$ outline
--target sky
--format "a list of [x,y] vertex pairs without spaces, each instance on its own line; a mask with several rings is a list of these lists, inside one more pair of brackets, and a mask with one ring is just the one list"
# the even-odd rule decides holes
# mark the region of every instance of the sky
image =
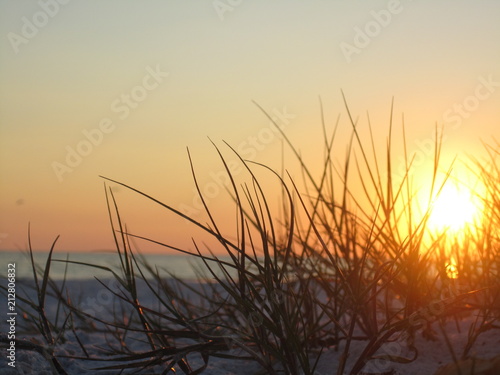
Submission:
[[[319,97],[323,104],[326,124],[331,130],[340,114],[338,152],[343,156],[351,130],[341,92],[345,94],[352,115],[359,120],[359,132],[368,137],[367,112],[378,144],[385,148],[392,99],[394,99],[394,126],[400,130],[403,116],[409,153],[422,165],[430,162],[435,125],[445,128],[444,154],[446,159],[482,153],[482,143],[498,138],[500,121],[500,2],[494,0],[472,1],[452,0],[438,1],[216,0],[183,1],[147,0],[54,0],[22,1],[0,0],[0,250],[26,249],[29,222],[33,249],[44,250],[60,235],[57,249],[80,251],[114,248],[107,210],[103,176],[129,184],[194,217],[204,220],[196,195],[187,152],[189,148],[201,189],[212,207],[223,220],[235,217],[230,200],[224,193],[222,167],[212,140],[231,160],[236,160],[224,142],[236,149],[243,158],[280,168],[283,143],[277,131],[255,103],[269,114],[312,165],[321,159],[321,121]],[[132,232],[175,244],[189,242],[194,232],[178,218],[124,188],[114,188],[121,214]],[[143,244],[145,251],[158,251]]]

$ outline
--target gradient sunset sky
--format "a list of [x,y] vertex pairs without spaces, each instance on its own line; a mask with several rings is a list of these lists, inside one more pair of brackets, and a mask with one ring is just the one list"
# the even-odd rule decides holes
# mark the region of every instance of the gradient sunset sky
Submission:
[[[222,169],[209,138],[222,147],[226,140],[246,158],[279,168],[282,143],[253,99],[272,115],[307,159],[314,163],[321,144],[319,97],[323,100],[327,124],[331,129],[341,114],[338,146],[343,156],[350,129],[341,93],[343,89],[353,115],[360,117],[360,133],[367,131],[367,111],[380,145],[384,145],[393,96],[395,127],[400,129],[403,112],[409,151],[431,158],[428,149],[436,124],[445,128],[444,152],[449,159],[455,155],[478,154],[484,150],[481,141],[489,142],[500,133],[500,1],[446,1],[208,0],[193,1],[67,0],[16,1],[0,0],[1,57],[0,61],[0,250],[26,249],[28,226],[30,222],[34,249],[48,249],[53,239],[60,233],[59,249],[82,251],[114,248],[107,214],[102,175],[130,184],[181,210],[190,210],[198,216],[186,147],[190,148],[202,187],[210,197],[212,207],[233,217],[227,198],[215,184]],[[115,195],[131,230],[172,244],[191,237],[187,227],[151,203],[119,187]]]

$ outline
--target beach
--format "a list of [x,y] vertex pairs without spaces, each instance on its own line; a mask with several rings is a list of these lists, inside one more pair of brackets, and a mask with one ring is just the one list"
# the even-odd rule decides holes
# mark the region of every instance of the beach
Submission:
[[[470,326],[475,323],[477,313],[471,312],[455,318],[449,318],[444,326],[448,338],[445,338],[435,322],[431,325],[435,336],[431,339],[424,338],[421,329],[416,333],[414,347],[410,347],[403,337],[397,337],[383,345],[376,355],[379,359],[370,361],[363,373],[405,375],[434,374],[440,367],[453,362],[453,357],[445,341],[453,342],[454,355],[459,356],[466,344]],[[110,344],[111,332],[105,333],[98,322],[93,330],[88,327],[75,327],[74,331],[67,329],[54,349],[55,356],[66,373],[77,375],[95,374],[97,368],[123,364],[113,356],[107,356],[104,349]],[[117,281],[109,278],[98,281],[94,279],[66,280],[65,289],[72,300],[86,313],[98,319],[109,320],[112,315],[132,313],[129,309],[125,308],[110,291],[119,289]],[[54,373],[49,357],[39,352],[38,348],[50,349],[42,336],[34,332],[22,332],[21,327],[25,325],[23,316],[19,312],[16,339],[16,365],[15,369],[8,366],[5,354],[0,359],[1,374],[33,374],[48,375]],[[203,374],[214,375],[265,374],[256,362],[247,360],[224,359],[210,356]],[[492,358],[499,355],[500,336],[496,330],[491,330],[482,334],[470,351],[471,356],[484,359]],[[337,345],[325,348],[319,360],[315,374],[320,375],[335,374],[346,341],[342,341]],[[138,282],[141,305],[149,307],[157,306],[157,301],[144,282]],[[347,368],[368,344],[366,340],[353,340],[351,346]],[[45,311],[50,320],[54,319],[57,313],[57,302],[52,298],[48,298]],[[36,299],[36,293],[26,290],[29,280],[19,280],[18,284],[19,296],[26,294],[32,299]],[[200,355],[192,354],[187,357],[193,370],[203,366],[204,362]],[[137,354],[149,350],[147,343],[139,339],[131,346]],[[138,373],[142,374],[161,373],[165,370],[165,362],[155,367]],[[395,363],[383,358],[388,355],[408,359],[408,363]],[[229,344],[233,349],[220,352],[226,354],[239,352],[236,345]],[[118,370],[113,369],[97,372],[101,374],[118,374]],[[179,340],[179,346],[193,344],[188,340]],[[196,288],[203,287],[192,281],[189,286]],[[3,307],[6,303],[5,297],[1,296],[0,303]],[[130,368],[126,373],[132,373],[138,369]],[[3,319],[1,332],[4,332],[5,320]],[[90,358],[85,358],[88,353]]]

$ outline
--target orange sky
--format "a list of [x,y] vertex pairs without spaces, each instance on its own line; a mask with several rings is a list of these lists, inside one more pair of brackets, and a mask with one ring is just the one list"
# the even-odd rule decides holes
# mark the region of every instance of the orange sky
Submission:
[[[0,6],[1,51],[0,61],[0,249],[26,249],[27,227],[31,222],[33,244],[36,249],[46,249],[60,233],[59,249],[81,251],[113,247],[101,175],[130,184],[181,210],[188,210],[201,220],[206,220],[198,213],[186,148],[191,150],[203,191],[224,222],[230,222],[235,213],[221,186],[222,167],[208,137],[222,147],[225,140],[245,158],[280,168],[281,141],[268,120],[251,101],[255,100],[271,114],[312,165],[321,161],[321,128],[318,95],[323,99],[327,123],[331,130],[339,113],[342,119],[338,137],[339,159],[343,156],[350,129],[340,90],[344,90],[353,114],[360,117],[360,132],[366,136],[368,111],[379,146],[384,147],[391,101],[395,97],[394,123],[399,129],[404,112],[409,151],[424,165],[432,158],[430,150],[435,124],[445,126],[444,158],[482,152],[481,142],[498,136],[500,111],[500,1],[372,1],[368,2],[308,1],[245,1],[209,0],[196,2],[151,0],[138,2],[45,0],[29,2],[0,1]],[[159,208],[122,188],[115,190],[125,220],[134,232],[175,244],[188,243],[195,230]]]

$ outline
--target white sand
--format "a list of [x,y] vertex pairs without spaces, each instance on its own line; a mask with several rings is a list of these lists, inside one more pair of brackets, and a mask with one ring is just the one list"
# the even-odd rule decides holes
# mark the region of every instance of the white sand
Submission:
[[[436,341],[430,341],[423,338],[421,332],[417,333],[415,346],[418,352],[418,359],[408,364],[391,363],[383,360],[371,361],[365,370],[374,373],[390,373],[389,370],[394,369],[393,374],[408,375],[417,375],[434,374],[439,367],[452,362],[453,358],[436,323],[432,325],[436,333]],[[107,311],[114,303],[110,293],[94,280],[71,282],[67,286],[74,301],[78,300],[87,312],[95,312],[97,316],[110,317]],[[113,361],[101,362],[61,358],[63,356],[85,356],[73,334],[67,334],[67,341],[58,345],[56,351],[59,360],[68,374],[96,374],[93,368],[117,364]],[[16,369],[10,368],[7,364],[5,349],[0,359],[0,369],[2,374],[53,374],[48,360],[34,351],[16,348]],[[214,375],[231,374],[257,374],[260,366],[253,362],[230,360],[210,357],[208,369],[202,374]],[[491,358],[500,354],[500,336],[497,330],[491,330],[481,334],[470,353],[480,358]],[[449,321],[446,326],[446,331],[458,357],[460,357],[467,338],[469,328],[475,317],[471,314],[462,319],[457,326],[454,321]],[[336,374],[339,356],[342,351],[344,343],[338,349],[331,348],[323,353],[317,369],[317,375]],[[79,337],[89,352],[96,352],[100,346],[107,347],[104,333],[91,333],[79,332]],[[407,348],[404,342],[395,341],[384,346],[379,354],[391,354],[409,357],[413,357],[413,352]],[[366,341],[353,341],[348,362],[350,367],[354,358],[361,352],[366,345]],[[18,332],[17,339],[43,344],[41,337],[24,335]],[[143,305],[154,305],[154,297],[146,292],[141,295]],[[194,355],[191,359],[192,367],[194,370],[203,363],[201,359]],[[48,316],[53,316],[56,304],[49,300],[47,311]],[[138,353],[148,347],[139,342],[133,347]],[[117,374],[118,370],[111,370],[96,373],[109,374]],[[4,319],[2,319],[2,333],[6,332]],[[1,296],[1,304],[5,306],[5,297]],[[107,285],[113,286],[112,282],[106,281]],[[18,296],[23,293],[19,287]],[[179,375],[183,372],[178,370]]]

